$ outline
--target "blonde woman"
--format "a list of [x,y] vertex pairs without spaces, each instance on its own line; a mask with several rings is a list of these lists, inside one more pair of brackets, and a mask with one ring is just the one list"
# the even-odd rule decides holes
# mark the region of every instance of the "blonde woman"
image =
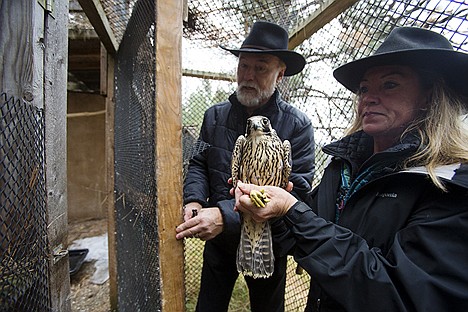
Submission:
[[330,155],[331,160],[325,171],[320,184],[314,191],[309,202],[303,203],[279,188],[264,187],[270,199],[263,210],[252,205],[249,195],[258,189],[255,185],[239,184],[233,192],[236,197],[236,209],[253,214],[254,218],[261,221],[275,217],[283,217],[295,242],[294,258],[311,276],[311,284],[306,311],[466,311],[468,304],[468,135],[461,117],[468,109],[468,54],[454,51],[449,41],[439,34],[425,29],[409,27],[395,28],[373,55],[344,65],[335,70],[334,75],[339,82],[356,94],[356,118],[347,136],[324,147],[324,152]]

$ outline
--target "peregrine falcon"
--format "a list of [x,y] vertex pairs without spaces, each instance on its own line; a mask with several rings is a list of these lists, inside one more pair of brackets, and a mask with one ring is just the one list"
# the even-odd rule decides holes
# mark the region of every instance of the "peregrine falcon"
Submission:
[[[291,159],[291,147],[288,139],[282,142],[272,127],[268,118],[263,116],[252,116],[247,121],[246,134],[238,137],[233,150],[231,167],[232,173],[232,181],[234,188],[238,181],[260,185],[271,185],[286,188],[292,168]],[[271,229],[268,222],[256,222],[247,214],[241,214],[241,237],[237,252],[236,264],[238,272],[254,278],[269,278],[274,272],[274,260]],[[269,200],[267,194],[263,192],[251,193],[251,200],[261,209]]]

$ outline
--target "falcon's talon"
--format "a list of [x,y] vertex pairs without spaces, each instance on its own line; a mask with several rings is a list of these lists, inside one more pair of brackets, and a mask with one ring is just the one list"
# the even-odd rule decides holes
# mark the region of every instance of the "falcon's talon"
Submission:
[[261,208],[265,207],[266,203],[267,203],[271,200],[268,197],[267,193],[265,193],[264,189],[259,190],[261,191],[255,191],[257,190],[251,191],[250,196],[251,201],[258,207]]

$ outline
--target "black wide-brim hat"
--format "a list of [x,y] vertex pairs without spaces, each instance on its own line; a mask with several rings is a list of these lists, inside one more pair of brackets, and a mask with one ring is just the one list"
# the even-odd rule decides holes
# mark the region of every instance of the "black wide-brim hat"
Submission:
[[221,48],[228,51],[238,57],[241,52],[248,53],[261,53],[274,55],[280,58],[286,65],[285,76],[291,76],[301,72],[304,67],[306,62],[304,57],[300,54],[294,51],[288,49],[289,36],[286,30],[280,26],[271,22],[261,21],[257,21],[253,25],[248,35],[239,49],[231,49],[221,46]]
[[449,41],[442,35],[426,29],[411,27],[398,27],[392,30],[392,31],[373,55],[345,64],[334,70],[333,75],[341,84],[354,93],[358,91],[361,79],[367,70],[372,67],[384,65],[404,65],[433,71],[442,75],[450,87],[464,96],[468,96],[468,54],[455,51]]

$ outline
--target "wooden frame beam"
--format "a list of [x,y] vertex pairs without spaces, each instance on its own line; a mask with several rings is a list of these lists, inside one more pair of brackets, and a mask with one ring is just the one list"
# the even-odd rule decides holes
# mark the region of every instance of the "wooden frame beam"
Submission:
[[183,69],[182,75],[184,76],[205,79],[220,80],[224,81],[235,82],[237,78],[233,75],[224,73],[219,73],[209,72],[194,70]]
[[78,1],[89,20],[93,26],[95,30],[106,49],[110,54],[115,54],[118,49],[119,44],[118,44],[113,31],[108,20],[104,10],[99,0],[78,0]]
[[328,0],[323,3],[317,10],[313,12],[306,21],[292,32],[289,37],[289,49],[293,49],[300,45],[304,41],[312,36],[316,32],[348,8],[360,0]]

